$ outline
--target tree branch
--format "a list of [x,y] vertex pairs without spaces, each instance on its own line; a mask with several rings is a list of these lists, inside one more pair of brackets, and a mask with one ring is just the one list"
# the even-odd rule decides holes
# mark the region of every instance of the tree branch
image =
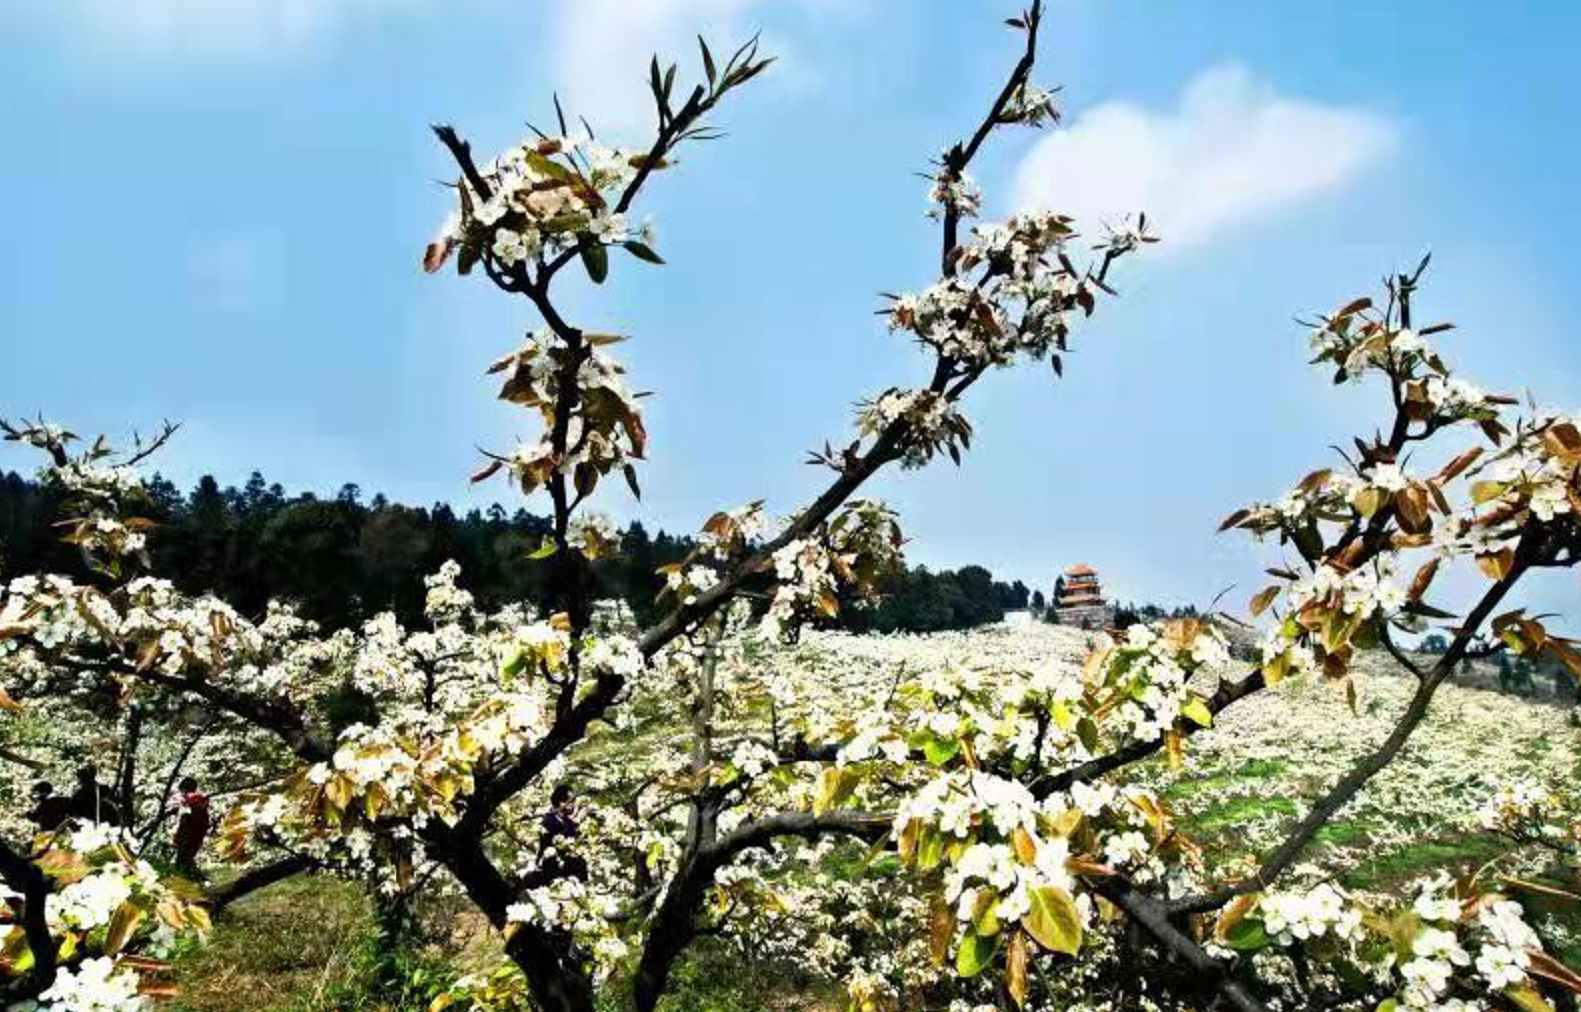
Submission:
[[[1038,779],[1030,785],[1031,792],[1040,799],[1069,788],[1076,783],[1086,783],[1145,758],[1159,751],[1164,746],[1164,738],[1134,742],[1114,751],[1053,775]],[[1207,708],[1215,716],[1234,703],[1263,689],[1267,685],[1260,669],[1252,672],[1237,682],[1225,683],[1206,701]],[[1182,732],[1188,736],[1200,729],[1194,722],[1182,721]]]
[[131,672],[134,677],[171,689],[192,694],[208,701],[246,722],[276,735],[300,758],[311,763],[325,761],[333,754],[333,743],[309,728],[304,717],[294,706],[283,700],[267,700],[199,678],[179,677],[167,675],[155,669]]
[[1419,682],[1425,677],[1425,670],[1394,642],[1387,623],[1383,623],[1380,629],[1379,639],[1389,654],[1403,667],[1412,673]]
[[[57,949],[46,919],[47,902],[51,891],[48,878],[26,855],[14,850],[5,841],[0,841],[0,877],[9,887],[22,895],[21,923],[34,963],[27,980],[27,989],[33,997],[49,988],[54,982],[57,964]],[[7,996],[18,1001],[28,995],[15,994]]]
[[[506,953],[522,970],[538,1009],[589,1012],[594,1008],[591,979],[571,949],[571,936],[554,932],[533,922],[518,923],[506,944]],[[510,924],[507,911],[518,891],[487,856],[479,836],[466,834],[459,823],[454,829],[433,821],[421,831],[421,836],[495,928],[504,931]]]
[[[852,462],[813,504],[797,516],[796,520],[708,591],[698,596],[695,604],[679,606],[640,636],[639,647],[645,657],[651,657],[695,622],[705,619],[734,597],[742,583],[765,566],[776,551],[814,529],[826,519],[873,474],[897,456],[909,428],[902,418],[895,420],[878,437],[869,451]],[[1035,1],[1027,17],[1026,49],[986,117],[967,142],[954,145],[946,157],[946,169],[959,173],[967,167],[997,123],[1001,122],[1006,105],[1029,77],[1035,63],[1042,8],[1041,0]],[[936,393],[948,393],[951,400],[958,398],[981,376],[981,369],[969,374],[953,388],[948,387],[953,375],[950,361],[940,356],[930,388]],[[945,209],[943,271],[947,277],[954,272],[953,255],[960,212],[949,204]]]
[[306,857],[291,855],[266,865],[250,870],[230,883],[210,893],[209,900],[213,912],[219,912],[247,895],[312,869],[312,864]]
[[1163,904],[1137,889],[1121,876],[1098,881],[1094,886],[1096,891],[1122,910],[1157,942],[1169,958],[1181,962],[1203,978],[1204,990],[1215,990],[1238,1012],[1264,1012],[1264,1006],[1239,983],[1230,977],[1225,966],[1211,957],[1194,941],[1171,922],[1169,912]]
[[478,170],[471,155],[470,144],[460,138],[452,126],[445,124],[436,124],[432,126],[433,131],[455,160],[465,180],[470,184],[481,200],[487,201],[493,196],[492,189]]
[[1235,897],[1267,888],[1295,862],[1310,841],[1377,773],[1393,761],[1425,717],[1438,687],[1449,677],[1477,630],[1529,567],[1534,542],[1524,537],[1516,549],[1515,560],[1508,572],[1487,591],[1461,627],[1450,647],[1421,682],[1393,731],[1381,746],[1360,760],[1320,799],[1251,878],[1211,893],[1185,898],[1167,905],[1171,915],[1215,910]]
[[665,899],[653,916],[634,983],[637,1012],[652,1012],[664,991],[673,963],[697,935],[696,914],[704,893],[717,871],[747,849],[765,846],[782,837],[813,839],[837,833],[870,840],[882,839],[892,828],[893,815],[855,811],[836,811],[817,815],[807,812],[782,813],[749,821],[708,845],[700,847],[676,873],[665,891]]

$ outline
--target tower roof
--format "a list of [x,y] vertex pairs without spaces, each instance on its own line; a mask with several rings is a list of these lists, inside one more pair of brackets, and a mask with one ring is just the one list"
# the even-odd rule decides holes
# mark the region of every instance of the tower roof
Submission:
[[1072,566],[1065,571],[1065,575],[1070,577],[1097,576],[1096,571],[1089,566],[1079,563]]

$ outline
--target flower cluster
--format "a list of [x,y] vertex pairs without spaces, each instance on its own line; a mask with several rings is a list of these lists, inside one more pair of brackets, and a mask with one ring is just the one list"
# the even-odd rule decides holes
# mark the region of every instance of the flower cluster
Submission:
[[590,951],[600,972],[606,974],[621,964],[628,954],[626,943],[621,939],[609,918],[615,911],[613,904],[577,877],[560,877],[546,884],[525,890],[522,899],[507,908],[505,933],[507,940],[525,923],[575,935]]
[[1495,894],[1473,897],[1464,901],[1450,895],[1447,875],[1423,884],[1408,912],[1398,916],[1393,948],[1382,957],[1385,965],[1393,968],[1400,989],[1397,998],[1401,1012],[1413,1012],[1443,1009],[1457,986],[1496,996],[1515,986],[1529,986],[1527,972],[1532,954],[1541,952],[1541,942],[1526,923],[1520,905]]
[[452,560],[447,560],[436,573],[425,578],[426,591],[424,612],[435,623],[454,622],[470,613],[474,607],[474,599],[472,594],[457,585],[462,571],[460,565]]
[[1362,917],[1360,910],[1350,903],[1344,891],[1330,883],[1323,883],[1310,890],[1272,893],[1262,896],[1257,906],[1257,913],[1268,935],[1280,944],[1303,943],[1328,936],[1344,941],[1353,941],[1361,937]]
[[[508,457],[496,459],[475,477],[479,481],[506,467],[526,495],[530,494],[557,473],[570,476],[579,495],[589,495],[602,477],[643,457],[647,438],[634,393],[628,388],[623,367],[601,349],[598,336],[587,335],[585,344],[574,348],[547,327],[528,339],[520,349],[495,362],[488,371],[505,377],[498,397],[505,401],[541,412],[545,432],[536,443],[523,443]],[[575,388],[574,409],[564,423],[564,453],[556,450],[556,424],[568,383]]]
[[[1425,339],[1448,325],[1417,330],[1407,326],[1405,306],[1417,278],[1404,276],[1392,286],[1386,309],[1375,309],[1371,300],[1359,299],[1324,318],[1313,334],[1314,362],[1335,364],[1340,381],[1375,374],[1387,380],[1396,414],[1387,435],[1354,441],[1359,456],[1345,471],[1326,468],[1309,474],[1279,499],[1239,510],[1226,519],[1221,529],[1242,528],[1296,548],[1304,574],[1287,565],[1268,570],[1286,585],[1271,587],[1253,599],[1253,615],[1267,609],[1283,590],[1287,607],[1279,627],[1263,640],[1264,670],[1271,683],[1294,671],[1319,666],[1331,677],[1344,678],[1357,651],[1385,642],[1391,625],[1412,633],[1422,631],[1428,619],[1450,616],[1422,599],[1442,562],[1471,557],[1491,580],[1502,580],[1515,567],[1517,545],[1540,525],[1574,525],[1581,502],[1581,426],[1559,415],[1543,414],[1507,425],[1502,413],[1512,399],[1486,393],[1455,375]],[[1492,448],[1476,444],[1460,451],[1435,472],[1414,473],[1404,465],[1420,453],[1412,447],[1460,423],[1473,423]],[[1519,628],[1521,649],[1548,650],[1581,672],[1581,657],[1564,641],[1546,636],[1539,623],[1505,616],[1495,622]],[[1434,557],[1420,564],[1410,581],[1395,581],[1404,552],[1429,548]],[[1552,533],[1540,550],[1551,555],[1570,537],[1568,526]]]
[[772,638],[788,634],[803,622],[818,615],[831,619],[839,613],[840,594],[845,591],[864,601],[876,592],[880,579],[900,565],[903,540],[894,511],[877,500],[855,500],[813,534],[792,540],[774,552],[772,559],[777,582],[773,598],[761,624],[764,634]]
[[980,770],[963,767],[933,778],[898,807],[893,832],[902,864],[924,875],[942,867],[943,884],[939,902],[951,920],[934,920],[935,954],[954,946],[957,972],[968,979],[983,971],[1002,948],[1008,953],[1031,939],[1044,949],[1076,955],[1094,921],[1094,899],[1084,886],[1084,877],[1104,877],[1124,868],[1141,882],[1164,878],[1184,857],[1183,842],[1158,799],[1145,791],[1090,787],[1072,794],[1056,793],[1039,801],[1024,785]]
[[1581,814],[1557,792],[1530,781],[1504,783],[1484,803],[1471,819],[1474,828],[1495,832],[1521,843],[1532,842],[1581,858]]
[[1371,373],[1385,373],[1399,385],[1401,404],[1414,419],[1434,427],[1465,421],[1481,423],[1496,421],[1501,406],[1512,403],[1508,398],[1487,394],[1471,383],[1455,377],[1426,339],[1433,334],[1450,328],[1445,324],[1419,330],[1403,324],[1393,312],[1393,301],[1387,311],[1379,311],[1368,298],[1354,300],[1323,318],[1313,330],[1310,341],[1314,364],[1330,363],[1337,367],[1336,381],[1356,381]]
[[775,594],[762,622],[765,635],[777,637],[793,629],[801,615],[812,607],[829,618],[838,614],[837,586],[833,558],[827,548],[817,540],[805,537],[792,540],[776,551],[773,556],[774,573],[777,583]]
[[906,390],[893,388],[862,406],[857,418],[858,434],[876,437],[899,422],[904,422],[901,460],[903,468],[914,469],[924,467],[942,449],[958,463],[963,449],[969,448],[972,431],[971,424],[959,407],[943,394],[928,389]]
[[713,569],[704,565],[695,565],[672,564],[661,569],[665,579],[665,591],[687,605],[697,604],[698,595],[705,593],[714,587],[718,582],[718,573]]
[[976,226],[970,239],[954,252],[951,272],[920,293],[896,295],[888,311],[891,330],[909,332],[944,360],[975,370],[1008,365],[1020,355],[1036,358],[1050,356],[1057,370],[1061,368],[1059,353],[1066,350],[1072,312],[1092,313],[1098,293],[1108,292],[1103,279],[1111,262],[1152,239],[1139,227],[1129,241],[1106,244],[1102,266],[1084,273],[1073,264],[1066,247],[1076,234],[1070,217],[1041,211],[1016,215],[1003,222]]
[[5,438],[43,450],[50,462],[39,470],[40,482],[58,489],[63,497],[66,533],[62,540],[77,546],[89,568],[117,577],[129,565],[147,566],[147,533],[155,524],[138,513],[148,502],[140,474],[102,438],[76,453],[72,451],[79,438],[60,426],[40,421],[16,426],[0,421]]
[[583,513],[574,518],[568,526],[568,543],[588,559],[594,561],[612,554],[619,546],[619,534],[612,520],[606,515],[599,513]]
[[1520,425],[1510,446],[1474,472],[1473,500],[1488,511],[1480,520],[1480,525],[1491,530],[1517,528],[1529,518],[1546,524],[1560,518],[1581,518],[1581,422],[1555,416],[1544,416]]
[[1018,123],[1037,128],[1056,123],[1060,120],[1060,114],[1055,102],[1056,89],[1045,89],[1027,82],[1021,85],[1011,96],[1002,115],[1003,122]]
[[39,995],[37,1002],[11,1006],[19,1012],[127,1012],[144,1008],[147,1003],[139,991],[139,974],[132,969],[121,967],[110,957],[100,956],[85,960],[77,967],[67,967],[58,971],[54,983]]
[[477,180],[464,178],[457,184],[459,207],[446,221],[425,255],[425,267],[437,271],[454,252],[458,253],[458,269],[464,274],[481,259],[508,270],[572,249],[590,245],[642,244],[644,251],[652,235],[647,225],[634,231],[616,205],[643,165],[643,156],[601,144],[586,135],[536,138],[511,148],[479,168]]
[[1080,277],[1062,267],[1048,270],[1041,257],[1064,241],[1048,238],[1061,232],[1053,228],[1017,229],[1006,226],[987,226],[976,229],[977,240],[965,247],[961,262],[968,268],[986,264],[983,284],[961,277],[947,277],[919,293],[898,296],[889,310],[891,329],[910,332],[941,356],[980,366],[1008,364],[1019,351],[1039,356],[1066,333],[1065,313],[1074,305],[1077,291],[1084,291]]
[[[64,1012],[125,1012],[142,1007],[139,985],[142,972],[161,968],[157,961],[144,957],[124,965],[117,957],[133,947],[162,952],[178,934],[204,934],[210,929],[206,910],[192,901],[195,893],[188,885],[163,879],[151,865],[130,853],[134,842],[114,826],[73,822],[39,840],[33,860],[50,884],[45,906],[45,924],[60,951],[85,955],[78,965],[61,967],[52,986],[39,994],[36,1007]],[[0,922],[0,979],[31,964],[26,933],[20,923]],[[21,897],[0,895],[0,901],[21,902]]]
[[1094,710],[1101,709],[1124,739],[1146,741],[1178,736],[1177,723],[1183,717],[1199,725],[1211,724],[1211,715],[1201,695],[1187,685],[1198,669],[1216,673],[1224,668],[1230,657],[1222,633],[1208,623],[1189,619],[1172,621],[1159,628],[1140,623],[1128,629],[1124,640],[1111,648],[1101,649],[1090,659],[1086,670],[1097,673],[1090,686],[1101,698]]
[[698,535],[698,557],[709,557],[720,562],[729,562],[746,551],[769,533],[771,525],[763,509],[764,503],[760,500],[727,510],[715,513],[704,525]]
[[964,170],[957,171],[943,169],[934,177],[928,200],[935,206],[930,210],[930,216],[939,217],[949,209],[962,216],[975,216],[980,208],[983,194],[973,177]]
[[282,696],[316,678],[315,669],[328,648],[307,638],[313,630],[283,607],[273,607],[264,623],[255,626],[216,598],[181,595],[168,581],[140,576],[112,594],[56,576],[15,578],[7,587],[0,609],[0,625],[11,624],[16,635],[0,643],[0,680],[35,696],[54,691],[83,693],[122,692],[153,672],[169,678],[202,680],[222,673],[232,684],[266,696]]
[[943,900],[953,910],[963,951],[979,946],[978,939],[994,939],[1003,926],[1019,922],[1050,948],[1074,953],[1091,915],[1090,899],[1083,903],[1075,897],[1076,883],[1066,864],[1072,852],[1072,839],[1082,820],[1081,812],[1067,808],[1062,797],[1040,804],[1023,785],[967,768],[935,778],[905,801],[896,813],[894,832],[902,862],[924,873],[945,864]]
[[[1325,940],[1340,945],[1353,962],[1378,974],[1392,994],[1380,1007],[1402,1012],[1447,1012],[1485,1007],[1477,1001],[1519,990],[1535,995],[1528,972],[1534,958],[1543,958],[1541,941],[1527,923],[1520,905],[1496,893],[1455,896],[1449,876],[1443,874],[1418,884],[1413,897],[1404,904],[1380,907],[1357,898],[1327,882],[1310,889],[1251,894],[1221,913],[1214,934],[1219,945],[1252,952],[1265,946],[1314,947]],[[1472,1001],[1454,996],[1474,994]]]

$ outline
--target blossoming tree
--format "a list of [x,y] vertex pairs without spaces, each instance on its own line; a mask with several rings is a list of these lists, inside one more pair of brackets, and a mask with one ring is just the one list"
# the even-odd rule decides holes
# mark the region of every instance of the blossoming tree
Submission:
[[[1084,245],[1069,217],[1038,211],[970,227],[981,201],[968,169],[998,129],[1056,121],[1052,95],[1031,81],[1045,12],[1038,3],[1010,23],[1024,49],[980,124],[937,158],[930,197],[941,232],[939,276],[920,292],[889,297],[888,322],[924,349],[928,382],[879,391],[860,405],[852,441],[811,455],[832,477],[820,496],[777,522],[757,502],[708,517],[692,558],[666,570],[665,616],[644,630],[598,602],[594,562],[617,549],[610,523],[584,507],[617,471],[635,495],[648,436],[611,336],[569,321],[558,308],[556,282],[569,269],[601,283],[624,258],[661,264],[649,231],[629,224],[639,199],[687,144],[715,136],[707,117],[769,64],[751,43],[721,62],[703,44],[701,82],[678,91],[676,67],[649,67],[658,131],[643,150],[611,148],[565,122],[481,163],[455,129],[435,128],[456,167],[456,210],[424,253],[430,273],[451,263],[525,303],[542,325],[492,366],[504,400],[530,410],[542,429],[481,468],[549,501],[553,528],[529,561],[551,572],[545,600],[482,614],[451,566],[431,578],[425,628],[404,629],[389,615],[326,638],[279,605],[257,622],[137,573],[145,526],[124,506],[138,485],[99,442],[73,455],[74,439],[40,423],[9,432],[48,453],[55,474],[80,486],[72,530],[101,580],[12,580],[0,605],[0,706],[22,708],[61,690],[50,672],[95,679],[121,700],[195,704],[271,736],[292,772],[233,806],[223,829],[232,855],[274,845],[396,897],[443,887],[462,891],[503,935],[510,969],[446,994],[445,1003],[495,1005],[499,989],[551,1012],[590,1011],[601,989],[628,987],[638,1010],[656,1007],[676,962],[701,933],[726,936],[752,951],[818,951],[847,979],[854,1004],[875,1011],[942,994],[997,1005],[1061,1008],[1102,953],[1134,952],[1158,994],[1185,1007],[1368,1004],[1389,1009],[1548,1008],[1548,995],[1579,982],[1543,951],[1516,904],[1480,882],[1433,882],[1402,901],[1355,896],[1290,874],[1321,828],[1402,750],[1456,663],[1498,649],[1550,653],[1581,669],[1574,646],[1504,600],[1530,570],[1574,565],[1581,532],[1581,428],[1559,415],[1507,418],[1511,403],[1456,379],[1411,316],[1420,271],[1392,279],[1384,302],[1353,301],[1315,326],[1315,358],[1346,381],[1378,378],[1391,395],[1388,434],[1359,439],[1344,465],[1314,472],[1278,501],[1238,511],[1225,525],[1276,539],[1288,555],[1249,610],[1273,619],[1251,670],[1234,672],[1222,621],[1188,620],[1135,628],[1081,658],[1030,656],[994,666],[901,668],[863,685],[826,679],[816,666],[787,665],[778,644],[868,589],[899,559],[900,527],[888,507],[856,495],[885,466],[919,467],[970,447],[964,397],[989,369],[1044,359],[1060,374],[1074,324],[1108,296],[1113,265],[1150,242],[1143,218]],[[1417,679],[1417,693],[1388,738],[1340,779],[1247,875],[1213,873],[1162,797],[1128,778],[1154,756],[1179,763],[1193,733],[1242,700],[1298,677],[1348,685],[1357,650],[1390,650]],[[131,1004],[130,963],[99,929],[109,905],[73,922],[47,844],[2,851],[16,919],[0,971],[66,1008],[79,981],[97,981]],[[1472,557],[1490,582],[1464,617],[1426,603],[1441,559]],[[578,836],[529,839],[553,786],[570,777],[587,799]],[[1396,645],[1396,633],[1448,621],[1449,650],[1427,667]],[[851,842],[869,847],[861,877],[832,880],[821,861]],[[366,698],[355,722],[333,720],[329,699],[350,678]],[[1464,431],[1483,439],[1427,472],[1407,467]],[[1403,587],[1395,576],[1413,555],[1429,556]],[[81,960],[84,938],[105,955]]]

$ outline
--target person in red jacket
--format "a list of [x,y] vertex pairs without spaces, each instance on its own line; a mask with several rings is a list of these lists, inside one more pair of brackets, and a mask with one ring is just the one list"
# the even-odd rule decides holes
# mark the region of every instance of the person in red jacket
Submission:
[[179,796],[179,812],[174,836],[175,862],[178,869],[196,878],[201,878],[202,874],[197,864],[197,857],[207,836],[210,826],[209,799],[199,788],[195,778],[186,775],[178,784]]

